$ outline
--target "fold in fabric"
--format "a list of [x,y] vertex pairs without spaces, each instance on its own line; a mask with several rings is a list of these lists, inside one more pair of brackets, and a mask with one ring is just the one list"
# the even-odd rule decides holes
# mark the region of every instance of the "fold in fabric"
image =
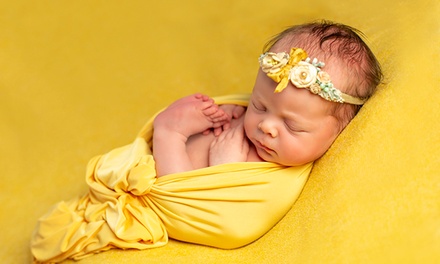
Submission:
[[[286,214],[298,197],[307,179],[312,167],[312,163],[296,167],[287,167],[267,162],[245,162],[225,164],[156,178],[155,165],[151,150],[154,116],[144,127],[134,141],[129,145],[115,149],[103,155],[93,158],[87,166],[86,179],[90,191],[82,197],[58,203],[44,216],[39,219],[38,224],[31,241],[31,250],[36,262],[58,262],[68,258],[79,259],[94,253],[114,248],[129,249],[146,249],[166,245],[169,237],[183,241],[228,249],[240,247],[255,241],[269,230]],[[230,104],[247,105],[248,95],[235,95],[216,98],[217,104]]]

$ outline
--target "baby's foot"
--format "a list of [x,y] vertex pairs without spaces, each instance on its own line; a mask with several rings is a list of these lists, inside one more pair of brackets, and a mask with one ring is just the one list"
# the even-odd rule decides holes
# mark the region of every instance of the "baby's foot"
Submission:
[[199,94],[188,96],[178,100],[173,103],[156,117],[154,124],[155,129],[159,129],[161,128],[177,132],[188,138],[189,136],[197,134],[207,130],[207,129],[220,127],[230,121],[230,117],[226,113],[215,104],[213,99],[205,95]]

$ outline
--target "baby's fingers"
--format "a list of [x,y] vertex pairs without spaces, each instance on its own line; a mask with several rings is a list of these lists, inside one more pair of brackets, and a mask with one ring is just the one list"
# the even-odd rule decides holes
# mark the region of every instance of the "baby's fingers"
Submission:
[[213,132],[216,137],[220,135],[221,133],[222,135],[223,130],[222,126],[217,127],[213,128]]
[[236,119],[237,119],[243,115],[245,111],[245,108],[242,106],[237,106],[239,105],[235,106],[232,113],[232,117]]

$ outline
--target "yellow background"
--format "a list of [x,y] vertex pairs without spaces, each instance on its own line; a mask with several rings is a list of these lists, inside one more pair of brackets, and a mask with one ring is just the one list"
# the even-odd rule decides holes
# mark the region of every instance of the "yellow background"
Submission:
[[166,262],[241,263],[432,263],[440,261],[440,94],[440,51],[440,4],[434,0],[408,1],[375,0],[369,1],[217,0],[155,1],[0,1],[0,158],[1,180],[0,209],[0,258],[3,263],[27,263],[31,261],[28,243],[37,219],[56,202],[82,194],[87,190],[84,180],[84,169],[90,157],[131,142],[146,120],[154,113],[178,98],[191,93],[202,92],[212,96],[251,91],[258,66],[257,59],[269,37],[290,25],[324,18],[348,24],[362,30],[368,37],[367,41],[382,63],[386,78],[376,95],[366,105],[328,152],[316,165],[301,197],[284,219],[261,239],[244,248],[228,251],[170,241],[166,247],[144,251],[124,251],[114,250],[85,259],[81,263],[162,263]]

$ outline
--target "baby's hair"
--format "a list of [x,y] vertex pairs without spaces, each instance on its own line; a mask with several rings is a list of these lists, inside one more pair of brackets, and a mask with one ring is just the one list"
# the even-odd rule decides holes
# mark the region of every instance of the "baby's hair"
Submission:
[[[347,79],[347,83],[346,87],[337,87],[342,91],[353,96],[367,99],[371,97],[377,86],[381,83],[383,76],[380,64],[368,46],[362,39],[364,35],[361,31],[346,25],[324,20],[321,21],[298,25],[290,27],[276,35],[265,44],[264,48],[264,52],[271,50],[274,46],[279,46],[287,48],[286,52],[292,47],[298,47],[303,49],[310,54],[319,55],[318,59],[325,62],[331,67],[329,61],[335,59],[346,67]],[[330,109],[330,113],[338,119],[341,131],[359,111],[361,107],[360,105],[333,103],[334,106]]]

